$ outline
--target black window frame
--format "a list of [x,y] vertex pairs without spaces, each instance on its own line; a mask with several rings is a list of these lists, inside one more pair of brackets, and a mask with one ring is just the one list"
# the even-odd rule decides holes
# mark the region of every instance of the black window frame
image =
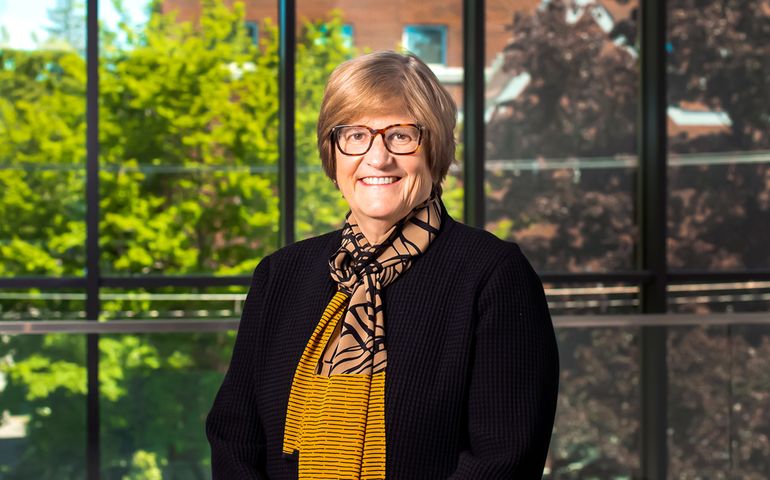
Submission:
[[[639,147],[639,165],[636,206],[639,239],[634,270],[598,273],[540,272],[541,280],[550,283],[572,283],[627,282],[640,288],[639,314],[666,314],[669,283],[763,280],[770,280],[770,269],[719,271],[687,269],[669,269],[666,260],[667,179],[666,82],[666,6],[664,0],[641,1],[637,41],[640,46],[639,115],[636,128]],[[101,306],[100,292],[102,288],[126,288],[172,286],[203,287],[230,285],[248,286],[249,276],[178,276],[126,277],[102,275],[99,266],[99,128],[98,105],[99,79],[98,0],[86,0],[87,68],[86,199],[86,277],[34,277],[0,278],[0,289],[40,288],[44,289],[79,288],[86,292],[86,317],[89,322],[98,322]],[[465,188],[464,205],[464,223],[483,228],[485,223],[484,172],[484,114],[485,0],[463,0],[463,96],[465,127],[463,131]],[[641,431],[640,478],[664,479],[667,471],[667,409],[666,326],[641,325]],[[279,62],[280,102],[279,150],[280,246],[295,242],[296,185],[295,92],[296,0],[278,0],[280,64]],[[100,479],[99,333],[87,333],[87,435],[86,456],[88,480]],[[178,321],[178,331],[188,331]]]

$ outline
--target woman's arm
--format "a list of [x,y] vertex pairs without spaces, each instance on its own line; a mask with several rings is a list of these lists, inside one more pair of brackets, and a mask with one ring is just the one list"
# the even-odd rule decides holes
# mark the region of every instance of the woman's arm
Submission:
[[221,479],[233,480],[252,479],[267,479],[264,470],[265,440],[256,405],[255,365],[256,357],[255,347],[260,344],[259,339],[260,325],[262,321],[262,302],[268,277],[268,259],[266,256],[254,271],[250,288],[245,302],[229,368],[206,420],[206,432],[211,448],[212,475],[214,480]]
[[558,388],[558,352],[553,328],[541,281],[517,246],[512,244],[512,251],[494,268],[478,299],[479,320],[477,324],[475,350],[467,404],[469,445],[467,449],[461,452],[457,467],[450,479],[484,479],[541,479],[553,426]]

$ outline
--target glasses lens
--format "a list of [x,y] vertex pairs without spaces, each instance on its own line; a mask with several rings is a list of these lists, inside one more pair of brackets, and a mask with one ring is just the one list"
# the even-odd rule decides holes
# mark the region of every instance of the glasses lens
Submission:
[[361,127],[351,126],[340,128],[337,132],[337,138],[338,146],[343,153],[350,155],[354,155],[363,154],[369,147],[371,139],[371,132],[365,128]]
[[412,153],[417,149],[420,139],[420,130],[414,126],[392,126],[385,131],[385,136],[388,148],[395,153]]

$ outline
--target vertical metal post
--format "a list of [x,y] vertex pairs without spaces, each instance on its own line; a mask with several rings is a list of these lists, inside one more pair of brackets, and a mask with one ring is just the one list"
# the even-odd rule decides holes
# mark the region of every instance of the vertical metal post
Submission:
[[279,133],[279,204],[280,208],[279,241],[280,246],[285,246],[295,241],[296,159],[295,122],[295,68],[296,34],[296,0],[279,0]]
[[[640,48],[639,136],[640,154],[638,178],[638,224],[640,232],[640,246],[637,252],[637,268],[652,272],[652,279],[640,287],[640,304],[642,313],[665,313],[667,308],[666,220],[667,216],[667,134],[666,55],[665,51],[666,29],[666,5],[664,0],[642,0],[640,6],[639,44]],[[665,480],[667,472],[667,327],[641,327],[640,349],[641,353],[641,475],[643,479]]]
[[[99,125],[99,75],[98,0],[87,0],[87,37],[86,60],[87,69],[86,110],[87,133],[86,144],[87,149],[86,168],[86,226],[87,230],[86,249],[86,315],[88,320],[98,321],[100,309],[99,290],[100,279],[99,260],[99,143],[98,139]],[[86,468],[88,480],[98,480],[100,475],[100,433],[99,384],[99,334],[86,334],[87,394],[86,406],[87,410],[86,421]]]
[[485,146],[484,134],[485,130],[484,116],[485,102],[485,4],[484,0],[463,0],[463,43],[464,77],[463,106],[464,178],[465,191],[464,200],[464,223],[484,229],[485,219],[484,172]]

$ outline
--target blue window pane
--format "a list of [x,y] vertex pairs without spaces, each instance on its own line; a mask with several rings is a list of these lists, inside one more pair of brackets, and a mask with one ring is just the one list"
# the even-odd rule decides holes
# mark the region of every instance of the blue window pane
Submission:
[[354,33],[354,29],[352,24],[344,24],[342,27],[342,34],[345,39],[345,47],[352,48],[354,43],[353,41]]
[[251,40],[254,45],[258,44],[259,32],[258,26],[256,22],[247,21],[245,24],[247,35]]
[[405,27],[404,34],[404,45],[406,49],[419,57],[427,63],[434,64],[446,64],[446,26],[440,25],[414,25]]

